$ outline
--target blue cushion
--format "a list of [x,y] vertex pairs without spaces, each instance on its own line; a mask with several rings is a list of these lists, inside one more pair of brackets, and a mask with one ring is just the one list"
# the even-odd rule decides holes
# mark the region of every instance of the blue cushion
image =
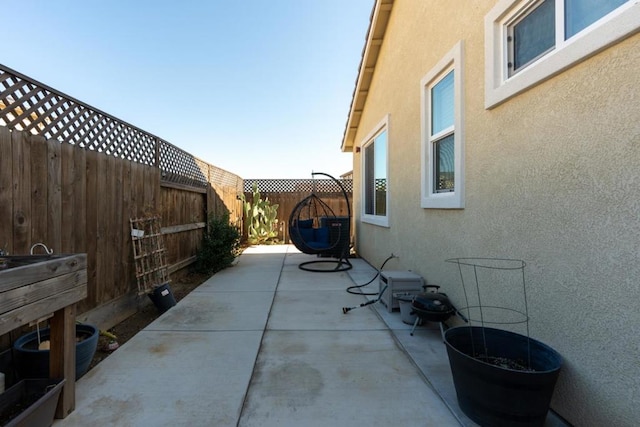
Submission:
[[297,223],[297,227],[300,228],[308,228],[306,229],[312,228],[313,224],[313,219],[309,219],[305,220],[298,220]]
[[308,246],[311,248],[316,249],[326,249],[330,246],[326,243],[324,242],[308,242],[307,245]]
[[312,241],[308,242],[306,242],[307,246],[314,249],[325,249],[329,247],[329,246],[328,242]]
[[324,242],[327,246],[329,242],[329,228],[327,227],[323,227],[315,229],[315,239],[313,239],[317,242]]
[[305,243],[309,244],[309,242],[314,240],[314,229],[310,228],[299,228],[298,230],[301,238]]

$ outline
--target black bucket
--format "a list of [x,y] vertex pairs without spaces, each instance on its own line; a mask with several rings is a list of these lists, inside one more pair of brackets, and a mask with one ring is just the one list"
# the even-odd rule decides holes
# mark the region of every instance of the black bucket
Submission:
[[170,287],[168,283],[162,285],[155,288],[152,293],[147,294],[156,307],[161,314],[165,312],[172,307],[176,305],[176,301],[174,297]]
[[[550,347],[538,341],[516,333],[492,328],[472,327],[456,327],[445,331],[445,341],[458,401],[460,407],[469,418],[483,426],[542,426],[545,421],[562,362],[561,356]],[[500,366],[480,360],[474,356],[484,353],[485,343],[490,356],[520,363],[526,367],[530,356],[530,370],[523,370]]]

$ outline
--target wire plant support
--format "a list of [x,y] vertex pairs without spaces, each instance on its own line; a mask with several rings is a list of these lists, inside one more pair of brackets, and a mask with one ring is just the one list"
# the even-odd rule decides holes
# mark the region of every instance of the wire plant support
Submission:
[[[445,261],[457,265],[464,294],[466,306],[458,310],[465,313],[471,327],[474,322],[481,325],[483,349],[475,349],[474,339],[470,336],[473,349],[473,353],[481,358],[491,359],[491,349],[487,344],[485,329],[486,325],[500,325],[505,326],[523,324],[526,330],[527,346],[527,369],[531,369],[531,351],[525,271],[526,264],[524,260],[496,258],[452,258]],[[518,289],[522,290],[521,307],[510,307],[506,304],[516,304],[517,300],[512,293]],[[492,286],[484,282],[491,282],[494,288],[500,287],[505,291],[498,293],[495,288],[489,297],[487,286]],[[498,305],[486,303],[498,299]],[[470,327],[469,334],[473,333]]]

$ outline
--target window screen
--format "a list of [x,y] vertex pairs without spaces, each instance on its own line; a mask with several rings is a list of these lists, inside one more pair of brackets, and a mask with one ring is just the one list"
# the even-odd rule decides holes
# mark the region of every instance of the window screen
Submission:
[[545,0],[513,26],[511,33],[512,50],[511,55],[512,65],[512,71],[516,71],[550,50],[555,46],[555,0]]
[[454,175],[454,135],[452,134],[441,139],[435,142],[434,147],[434,154],[435,164],[434,171],[435,175],[434,180],[435,192],[447,192],[454,191],[455,176]]

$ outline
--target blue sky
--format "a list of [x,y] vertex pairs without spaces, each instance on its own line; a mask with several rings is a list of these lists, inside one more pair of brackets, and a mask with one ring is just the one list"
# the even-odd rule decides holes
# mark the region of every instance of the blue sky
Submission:
[[3,3],[3,25],[5,41],[0,51],[0,63],[160,137],[210,163],[246,178],[308,178],[313,170],[337,176],[352,169],[351,155],[339,151],[374,0],[190,0],[186,1],[140,0],[81,1],[77,0],[23,0]]

